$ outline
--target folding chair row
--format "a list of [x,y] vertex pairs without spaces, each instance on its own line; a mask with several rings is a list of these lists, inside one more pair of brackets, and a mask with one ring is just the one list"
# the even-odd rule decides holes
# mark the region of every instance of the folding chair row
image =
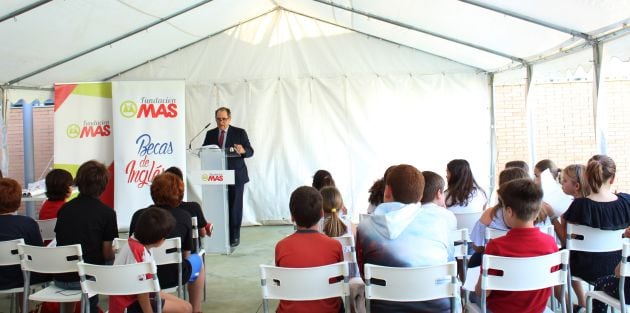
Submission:
[[627,261],[630,256],[630,239],[624,238],[622,246],[622,254],[618,291],[619,299],[614,298],[603,291],[590,291],[586,293],[587,299],[587,313],[591,313],[593,309],[593,299],[599,300],[608,306],[612,307],[616,310],[618,310],[622,313],[630,312],[630,306],[626,304],[625,293],[625,281],[627,277],[630,277],[630,262]]

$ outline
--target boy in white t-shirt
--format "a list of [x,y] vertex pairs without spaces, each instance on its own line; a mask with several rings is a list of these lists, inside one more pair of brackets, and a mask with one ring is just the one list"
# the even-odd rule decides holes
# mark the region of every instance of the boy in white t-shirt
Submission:
[[[128,244],[124,246],[115,258],[114,265],[132,264],[136,263],[154,261],[149,249],[161,246],[164,242],[166,236],[172,229],[175,225],[175,220],[171,214],[165,210],[157,207],[150,207],[142,213],[137,222],[133,237],[128,238]],[[117,296],[109,296],[109,313],[122,313],[126,309],[128,313],[152,313],[157,311],[155,298],[155,294],[144,293],[144,294]],[[172,295],[164,293],[160,293],[164,313],[188,313],[192,312],[192,306],[187,302]]]

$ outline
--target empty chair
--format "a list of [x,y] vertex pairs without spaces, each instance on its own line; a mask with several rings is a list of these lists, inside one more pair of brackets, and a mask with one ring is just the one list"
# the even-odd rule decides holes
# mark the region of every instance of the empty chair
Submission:
[[[570,251],[597,252],[619,251],[623,244],[623,237],[624,229],[616,230],[603,230],[582,225],[567,223],[566,249]],[[570,280],[584,281],[577,276],[574,276],[569,269],[569,274]],[[572,307],[572,300],[569,296],[569,307]],[[569,294],[571,294],[571,284],[569,284]]]
[[613,297],[602,291],[590,291],[586,293],[587,299],[587,313],[592,312],[593,306],[592,300],[594,299],[598,300],[611,307],[624,313],[630,311],[630,306],[625,304],[626,303],[625,294],[625,278],[630,276],[630,263],[627,261],[630,256],[630,240],[626,238],[623,242],[622,255],[620,270],[620,276],[618,288],[619,299]]
[[[459,285],[457,277],[457,266],[456,262],[451,262],[438,266],[402,268],[404,267],[389,267],[370,264],[364,264],[365,288],[368,312],[372,311],[370,303],[373,300],[382,300],[404,302],[409,302],[426,301],[445,298],[450,298],[451,304],[451,309],[454,313],[457,303],[456,299],[459,295]],[[383,281],[383,284],[376,284],[372,282],[373,279]]]
[[[0,266],[9,266],[13,265],[18,266],[20,265],[20,259],[17,244],[24,244],[24,239],[14,239],[16,240],[0,241]],[[20,285],[20,287],[13,288],[0,290],[0,294],[11,294],[10,305],[9,313],[13,313],[14,308],[16,309],[15,312],[19,311],[18,299],[17,294],[22,292],[24,287]]]
[[55,238],[55,232],[54,230],[57,220],[56,218],[52,219],[40,220],[35,220],[38,224],[42,238],[45,242],[54,240]]
[[[481,288],[481,308],[477,304],[469,303],[467,307],[468,312],[486,312],[486,291],[491,290],[514,291],[528,291],[549,288],[558,285],[562,285],[562,295],[566,291],[569,253],[566,249],[558,252],[546,255],[533,257],[503,257],[484,254],[482,263]],[[561,312],[567,312],[567,308],[565,297],[562,297],[561,304]],[[490,270],[502,271],[502,276],[488,274]],[[556,266],[560,266],[558,270],[552,272],[551,269]],[[545,312],[552,312],[547,308]]]
[[177,280],[177,286],[172,287],[162,290],[165,292],[171,293],[176,291],[179,298],[181,295],[183,285],[181,276],[182,274],[182,262],[183,258],[182,256],[181,241],[179,237],[173,238],[165,239],[164,243],[159,247],[151,249],[151,253],[157,265],[176,264],[178,269]]
[[77,272],[78,269],[76,264],[82,260],[82,250],[79,244],[65,246],[49,247],[41,247],[22,244],[18,244],[21,266],[24,273],[24,289],[23,308],[28,307],[28,300],[43,302],[74,302],[81,301],[82,308],[88,303],[86,298],[84,299],[80,290],[68,290],[57,287],[53,284],[30,295],[30,276],[32,272],[51,274],[55,274],[71,272]]
[[[269,313],[268,300],[271,299],[301,301],[308,300],[318,300],[339,297],[345,298],[345,309],[346,313],[350,312],[349,298],[348,273],[348,262],[340,262],[333,264],[324,266],[307,268],[286,268],[267,265],[260,265],[261,285],[264,312]],[[330,282],[332,278],[340,277],[344,278],[339,281]]]
[[457,229],[461,229],[465,228],[471,230],[473,229],[475,224],[479,219],[482,213],[482,211],[478,211],[480,212],[460,213],[455,213],[455,215],[457,222]]
[[[156,292],[156,305],[158,313],[162,312],[159,283],[157,279],[156,265],[152,262],[147,262],[131,264],[106,266],[89,264],[80,261],[77,265],[81,283],[81,287],[84,297],[95,294],[108,295],[131,295]],[[90,313],[88,304],[86,313]]]

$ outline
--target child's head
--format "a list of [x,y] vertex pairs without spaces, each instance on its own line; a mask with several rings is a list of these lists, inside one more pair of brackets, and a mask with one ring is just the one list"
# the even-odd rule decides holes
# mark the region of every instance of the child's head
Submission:
[[172,166],[165,170],[165,172],[171,173],[176,175],[178,177],[183,180],[183,172],[178,167]]
[[21,204],[22,189],[18,182],[10,178],[0,178],[0,214],[11,213],[17,211]]
[[319,222],[323,214],[322,203],[322,197],[319,191],[312,187],[306,186],[302,186],[293,191],[290,197],[289,207],[292,218],[299,227],[309,228]]
[[134,236],[142,245],[151,245],[159,243],[162,240],[170,233],[175,226],[176,221],[175,220],[171,213],[159,207],[151,206],[142,212],[138,219],[134,232]]
[[150,190],[152,199],[156,205],[163,206],[169,208],[174,208],[179,206],[183,198],[184,192],[184,186],[182,180],[177,176],[171,173],[165,172],[154,177]]
[[538,185],[542,182],[540,176],[544,171],[548,169],[554,179],[554,180],[558,180],[558,176],[561,171],[555,164],[554,162],[548,159],[545,159],[537,162],[534,169],[535,181]]
[[529,177],[528,173],[520,168],[512,167],[503,170],[499,175],[499,179],[498,181],[499,185],[500,185],[512,180],[524,178],[529,178]]
[[417,203],[422,199],[425,182],[421,172],[413,166],[405,164],[401,164],[393,168],[387,173],[386,184],[384,195],[384,199],[387,201],[394,201],[406,204]]
[[473,174],[468,161],[461,159],[454,159],[447,164],[447,187],[448,193],[446,201],[447,205],[468,205],[469,198],[474,189],[480,189],[473,176]]
[[443,195],[445,184],[444,179],[438,174],[434,172],[430,171],[423,171],[422,174],[424,178],[425,183],[422,197],[421,202],[423,204],[436,201],[436,204],[445,207],[444,199]]
[[104,192],[109,180],[109,174],[105,165],[95,160],[91,160],[82,164],[78,170],[75,179],[75,184],[78,188],[81,194],[97,198]]
[[73,183],[73,179],[71,174],[67,171],[62,169],[53,169],[47,174],[45,179],[46,189],[46,195],[49,200],[55,201],[64,200],[70,195],[71,191],[71,187]]
[[565,194],[570,195],[577,198],[587,197],[590,193],[590,189],[587,182],[586,173],[586,166],[579,164],[572,164],[565,167],[562,172],[561,179],[561,183],[562,189]]
[[590,188],[593,193],[598,193],[602,185],[606,183],[612,184],[615,176],[616,170],[616,165],[613,159],[608,156],[604,155],[594,155],[588,162],[586,170],[587,180],[588,184]]
[[517,219],[524,222],[534,221],[538,215],[541,205],[543,193],[541,187],[529,178],[522,178],[510,181],[500,185],[498,192],[499,196],[505,207],[506,213],[513,215]]
[[343,235],[347,232],[347,227],[339,217],[339,213],[344,206],[342,195],[336,187],[330,186],[321,188],[320,193],[323,200],[323,210],[326,217],[323,226],[323,232],[330,237],[338,237]]
[[383,195],[385,187],[385,184],[383,178],[376,180],[370,188],[369,191],[370,196],[369,194],[368,202],[374,206],[378,206],[379,204],[383,203]]
[[514,161],[510,161],[505,164],[505,169],[514,167],[519,168],[520,168],[526,172],[528,173],[529,172],[529,168],[528,164],[524,161],[520,160],[512,160]]
[[333,179],[331,174],[328,171],[324,170],[317,170],[313,177],[312,186],[318,190],[326,186],[335,186],[335,183]]

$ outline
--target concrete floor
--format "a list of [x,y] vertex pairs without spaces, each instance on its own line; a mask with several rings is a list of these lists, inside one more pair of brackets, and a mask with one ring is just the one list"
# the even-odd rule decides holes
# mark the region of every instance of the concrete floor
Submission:
[[[274,249],[276,242],[293,232],[293,225],[286,226],[273,226],[243,227],[241,233],[241,243],[231,255],[207,255],[206,260],[206,275],[207,297],[203,305],[203,312],[238,313],[247,313],[262,312],[262,301],[260,287],[260,281],[259,264],[267,264],[272,265],[274,261]],[[9,313],[9,296],[2,294],[0,298],[0,313]],[[102,308],[106,309],[107,299],[103,296],[100,301]],[[275,311],[278,302],[270,301],[270,310]]]

